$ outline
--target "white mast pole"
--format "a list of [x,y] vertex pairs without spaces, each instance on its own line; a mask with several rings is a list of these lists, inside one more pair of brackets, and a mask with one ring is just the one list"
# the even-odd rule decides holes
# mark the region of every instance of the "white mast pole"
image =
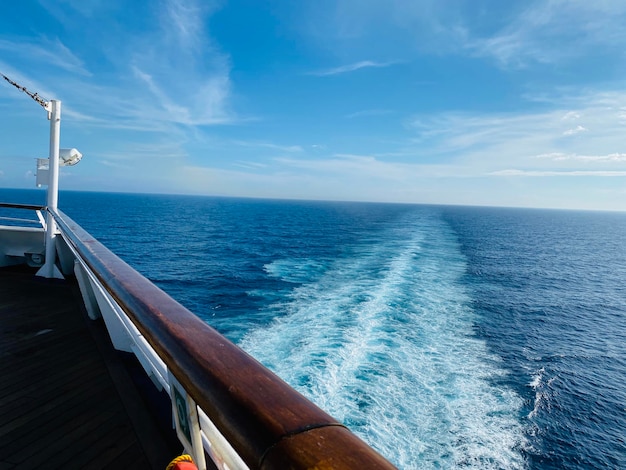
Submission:
[[48,209],[47,218],[47,225],[45,237],[45,263],[36,274],[39,276],[63,279],[62,275],[56,266],[56,224],[51,214],[57,212],[58,196],[59,156],[60,134],[61,108],[61,101],[57,100],[50,100],[50,138],[49,161],[49,180],[47,192],[47,205]]

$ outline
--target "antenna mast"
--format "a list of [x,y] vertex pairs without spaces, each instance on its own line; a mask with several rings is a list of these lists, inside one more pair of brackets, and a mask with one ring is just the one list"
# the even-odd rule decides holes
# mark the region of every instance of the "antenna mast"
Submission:
[[37,273],[38,276],[42,276],[48,278],[63,278],[63,277],[56,265],[56,223],[52,214],[57,212],[58,196],[59,154],[61,109],[61,101],[57,100],[46,101],[36,93],[31,92],[24,87],[13,81],[3,74],[1,74],[4,79],[19,90],[25,93],[43,107],[47,111],[50,122],[49,170],[47,194],[47,219],[45,237],[45,260],[44,264]]

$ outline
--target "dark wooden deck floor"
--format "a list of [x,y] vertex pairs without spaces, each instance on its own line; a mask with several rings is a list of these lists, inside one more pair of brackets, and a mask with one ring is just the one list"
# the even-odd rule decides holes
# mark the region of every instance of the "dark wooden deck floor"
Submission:
[[169,436],[163,436],[152,415],[146,411],[143,402],[129,377],[119,353],[113,351],[100,323],[88,320],[80,303],[80,295],[74,283],[65,281],[49,281],[34,277],[33,272],[22,268],[2,268],[0,272],[0,469],[109,468],[122,469],[165,468],[168,462],[181,451],[183,447],[175,448]]

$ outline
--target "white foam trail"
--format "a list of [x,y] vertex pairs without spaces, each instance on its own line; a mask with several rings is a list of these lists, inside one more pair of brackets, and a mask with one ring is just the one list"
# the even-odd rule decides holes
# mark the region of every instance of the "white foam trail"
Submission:
[[496,357],[489,353],[484,342],[472,336],[474,313],[459,280],[466,263],[449,229],[437,218],[406,221],[381,237],[380,243],[356,247],[352,257],[338,260],[320,277],[293,290],[285,302],[272,306],[281,315],[268,326],[250,332],[241,343],[243,347],[324,409],[346,424],[400,468],[520,468],[525,465],[518,450],[525,440],[517,416],[523,402],[513,391],[492,387],[490,380],[503,374]]
[[270,275],[289,282],[297,283],[309,281],[321,275],[325,267],[323,263],[319,261],[307,259],[301,260],[276,260],[264,266],[265,271]]
[[546,380],[546,371],[544,366],[533,375],[533,378],[529,385],[535,393],[535,397],[533,410],[528,414],[528,418],[535,418],[542,409],[550,409],[550,387],[552,383],[557,377],[553,377]]

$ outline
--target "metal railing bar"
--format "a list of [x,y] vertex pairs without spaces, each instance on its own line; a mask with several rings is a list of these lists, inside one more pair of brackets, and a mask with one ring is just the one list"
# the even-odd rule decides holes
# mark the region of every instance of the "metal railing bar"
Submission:
[[0,220],[5,221],[21,222],[34,224],[41,225],[41,222],[38,220],[24,219],[20,218],[16,218],[0,216]]
[[0,207],[5,208],[19,209],[30,210],[39,210],[41,211],[46,210],[46,206],[34,205],[23,204],[7,203],[0,203]]

